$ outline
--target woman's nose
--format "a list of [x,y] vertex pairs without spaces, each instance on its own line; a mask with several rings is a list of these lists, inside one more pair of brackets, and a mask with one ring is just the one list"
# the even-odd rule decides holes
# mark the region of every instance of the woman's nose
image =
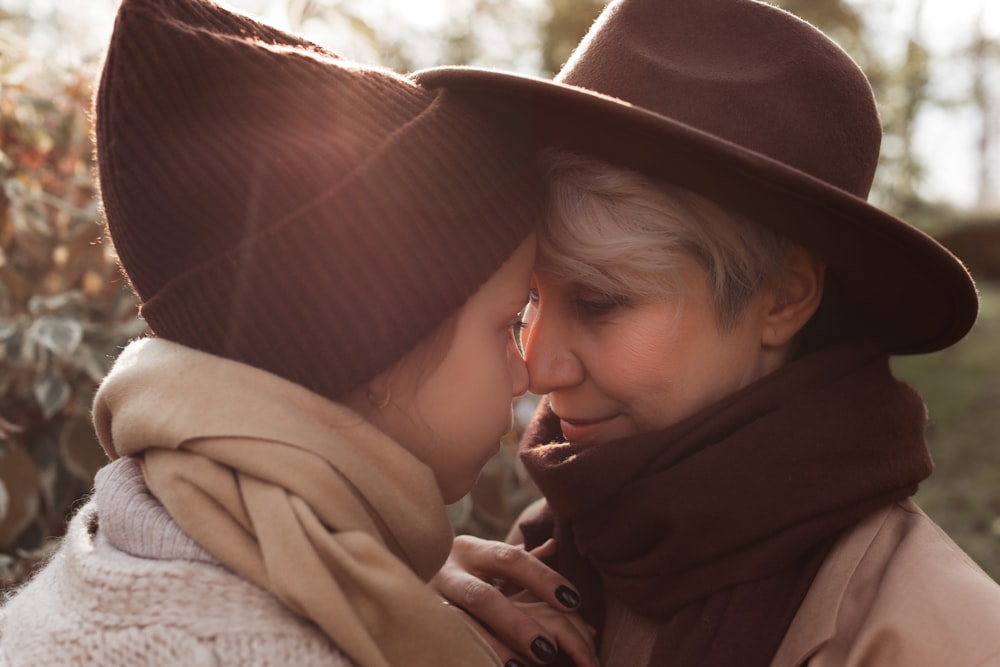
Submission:
[[529,390],[533,393],[540,395],[575,385],[581,382],[585,375],[583,365],[570,346],[570,332],[559,320],[546,313],[535,313],[532,320],[524,332],[524,354],[529,380]]

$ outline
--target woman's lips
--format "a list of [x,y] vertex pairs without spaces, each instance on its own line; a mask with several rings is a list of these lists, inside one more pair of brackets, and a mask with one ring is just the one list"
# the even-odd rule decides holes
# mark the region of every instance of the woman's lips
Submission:
[[560,418],[560,426],[563,434],[566,439],[571,442],[585,443],[592,442],[598,437],[600,430],[614,417],[608,417],[597,419],[576,419]]

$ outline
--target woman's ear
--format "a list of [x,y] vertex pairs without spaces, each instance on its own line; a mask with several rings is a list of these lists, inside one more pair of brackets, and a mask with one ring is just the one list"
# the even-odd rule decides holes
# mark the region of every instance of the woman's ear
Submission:
[[819,307],[823,294],[825,263],[803,247],[793,244],[786,251],[780,270],[771,279],[770,285],[771,301],[769,309],[765,316],[765,324],[762,336],[762,345],[766,347],[781,347],[790,342],[809,320]]

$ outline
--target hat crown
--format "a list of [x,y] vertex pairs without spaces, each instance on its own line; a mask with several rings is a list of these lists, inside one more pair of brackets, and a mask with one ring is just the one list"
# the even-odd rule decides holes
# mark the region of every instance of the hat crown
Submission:
[[756,0],[611,0],[554,82],[471,68],[436,68],[416,74],[421,83],[455,90],[482,106],[525,117],[538,145],[560,147],[687,188],[776,231],[818,255],[828,266],[824,303],[836,330],[828,337],[869,343],[895,354],[929,352],[951,345],[967,333],[975,321],[979,302],[974,283],[962,263],[932,238],[866,201],[878,161],[882,134],[871,86],[852,59],[825,35],[792,14]]
[[141,313],[156,336],[261,368],[334,399],[385,370],[462,306],[531,231],[542,204],[541,186],[525,144],[497,124],[489,124],[448,91],[430,90],[388,70],[351,63],[314,44],[203,0],[122,0],[95,100],[95,131],[100,187],[108,229],[122,268],[141,301]]
[[882,128],[869,81],[853,60],[827,36],[796,16],[757,0],[672,0],[666,3],[643,0],[618,0],[607,6],[556,78],[558,82],[598,91],[795,168],[863,199],[867,197],[877,167]]
[[[146,302],[179,276],[225,254],[232,254],[249,239],[277,226],[293,210],[292,203],[306,204],[342,180],[406,116],[416,116],[434,96],[413,86],[403,86],[378,71],[355,75],[333,52],[209,2],[197,0],[125,0],[120,8],[96,100],[100,179],[109,228],[120,258],[139,297]],[[373,98],[391,97],[399,113],[347,113],[333,103],[354,108]],[[164,224],[139,224],[139,220],[160,221]]]

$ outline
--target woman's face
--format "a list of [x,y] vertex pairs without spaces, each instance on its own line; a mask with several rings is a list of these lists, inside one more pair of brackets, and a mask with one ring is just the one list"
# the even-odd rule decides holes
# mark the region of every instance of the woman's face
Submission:
[[514,330],[520,326],[519,316],[527,301],[531,271],[535,256],[535,238],[532,234],[459,311],[447,350],[439,362],[429,368],[427,356],[419,348],[408,355],[386,375],[390,398],[387,405],[368,414],[369,420],[413,453],[433,470],[446,502],[457,501],[470,490],[483,466],[499,449],[500,439],[512,427],[512,399],[525,393],[528,387],[527,369],[514,339]]
[[546,276],[544,265],[536,267],[523,337],[532,393],[547,394],[568,441],[596,444],[667,427],[737,390],[773,370],[773,357],[762,342],[768,321],[769,302],[764,289],[749,305],[742,319],[729,331],[719,332],[706,272],[692,259],[679,269],[687,289],[685,295],[638,301],[625,295],[603,294],[573,282],[558,282]]

